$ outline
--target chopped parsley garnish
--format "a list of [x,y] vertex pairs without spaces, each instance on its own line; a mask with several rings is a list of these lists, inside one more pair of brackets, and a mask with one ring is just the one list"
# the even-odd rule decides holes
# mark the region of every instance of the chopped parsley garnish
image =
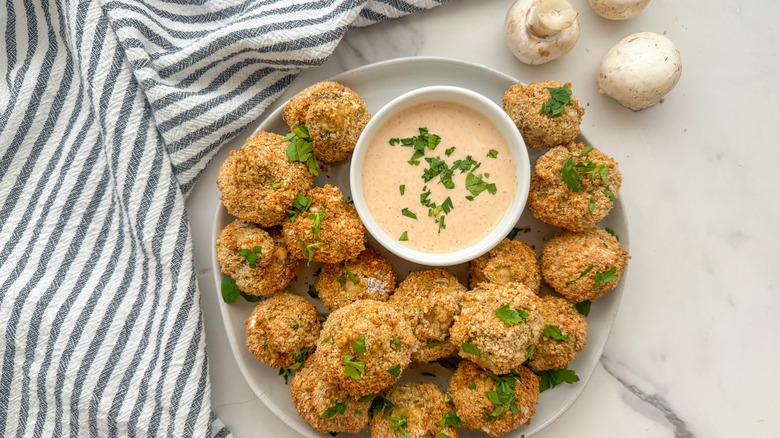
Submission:
[[449,157],[455,150],[456,148],[454,147],[452,147],[445,150],[445,155]]
[[542,335],[556,341],[563,341],[567,342],[570,341],[570,337],[569,337],[571,333],[563,334],[558,326],[551,325],[546,327],[542,332]]
[[275,189],[280,187],[283,183],[283,181],[278,181],[280,182],[272,183],[270,187]]
[[324,209],[317,212],[318,213],[312,213],[308,215],[309,219],[313,221],[310,232],[314,237],[319,237],[321,225],[323,220],[328,212]]
[[381,412],[385,415],[389,415],[393,411],[395,407],[393,403],[388,399],[381,394],[379,394],[373,399],[370,411],[373,415],[377,415]]
[[450,393],[448,392],[446,392],[444,398],[444,402],[446,403],[451,401],[452,399],[452,397]]
[[425,348],[434,348],[439,346],[443,343],[441,342],[430,342],[425,345]]
[[440,432],[435,435],[434,438],[451,438],[450,436],[444,433]]
[[474,390],[476,389],[476,382],[472,382],[468,387],[469,389]]
[[405,193],[405,184],[404,186],[403,184],[399,186],[399,190],[401,195],[403,196]]
[[428,182],[434,178],[439,175],[444,171],[450,169],[446,162],[437,157],[429,157],[424,160],[429,164],[430,168],[424,170],[422,177],[425,182]]
[[[606,186],[604,193],[607,197],[613,201],[617,198],[609,189],[609,183],[608,179],[609,173],[609,168],[605,163],[597,164],[587,156],[590,151],[594,149],[592,146],[586,146],[577,158],[579,159],[583,158],[585,159],[575,164],[573,156],[568,158],[561,170],[561,175],[564,182],[569,189],[576,192],[582,191],[583,187],[581,182],[584,178],[588,178],[592,182],[599,180]],[[589,209],[594,209],[596,204],[589,203]]]
[[605,227],[604,230],[611,235],[616,238],[616,239],[619,243],[619,237],[615,232],[615,231],[608,227]]
[[600,287],[609,282],[615,280],[619,278],[616,272],[616,267],[614,266],[606,271],[602,273],[594,272],[594,279],[595,283],[594,288],[594,292],[599,291]]
[[519,373],[512,371],[509,375],[501,376],[490,373],[495,382],[495,390],[486,392],[485,395],[488,399],[495,407],[491,414],[485,416],[486,421],[494,421],[506,412],[510,411],[514,414],[519,413],[519,409],[516,404],[515,389],[515,384],[521,377]]
[[540,113],[542,115],[549,115],[553,117],[558,117],[563,114],[565,105],[572,105],[570,97],[572,93],[568,85],[564,84],[562,87],[556,88],[547,88],[551,96],[542,106]]
[[255,246],[251,249],[243,249],[239,251],[239,255],[247,260],[250,268],[255,269],[256,267],[257,256],[262,253],[262,246]]
[[291,142],[285,151],[290,162],[301,162],[306,164],[310,173],[315,176],[319,176],[318,168],[319,166],[314,152],[313,145],[314,140],[310,136],[308,130],[305,125],[299,125],[294,128],[292,132],[287,134],[282,140]]
[[365,344],[365,336],[361,336],[355,343],[353,348],[355,352],[365,354],[367,351]]
[[255,295],[251,295],[247,294],[240,290],[236,284],[235,280],[230,277],[226,277],[221,284],[221,294],[224,302],[228,303],[232,303],[236,302],[239,296],[243,297],[246,301],[250,302],[254,302],[258,301],[261,297]]
[[321,341],[321,344],[323,344],[327,343],[330,339],[330,337],[327,337]]
[[398,240],[401,241],[408,241],[407,231],[404,231],[401,235]]
[[288,219],[290,223],[294,222],[297,218],[299,214],[307,211],[311,205],[311,200],[304,195],[299,193],[296,197],[292,204],[294,208],[299,211],[291,210],[287,210],[285,211],[291,215]]
[[393,340],[396,350],[400,351],[401,350],[401,346],[400,337],[395,337]]
[[405,209],[402,209],[402,215],[416,220],[418,216],[407,208],[403,208]]
[[507,236],[508,240],[513,240],[517,235],[519,232],[528,233],[532,230],[531,229],[530,227],[521,228],[517,227],[513,227],[513,228]]
[[356,357],[352,355],[347,355],[343,362],[344,368],[342,375],[351,378],[356,381],[361,381],[361,376],[365,374],[365,361],[352,361]]
[[528,363],[533,359],[533,355],[535,350],[535,344],[530,344],[526,349],[526,353],[523,364],[524,363]]
[[299,240],[299,246],[304,255],[307,257],[307,266],[311,262],[314,254],[314,248],[319,246],[324,245],[324,242],[318,242],[311,244],[307,244],[301,240]]
[[401,138],[393,138],[388,141],[391,146],[400,145],[406,147],[412,147],[415,151],[408,162],[413,165],[419,165],[420,163],[419,159],[424,156],[426,148],[433,150],[441,142],[441,137],[435,134],[430,134],[426,128],[420,127],[418,136],[400,139]]
[[578,172],[574,169],[573,164],[573,158],[569,157],[562,168],[562,178],[567,187],[571,190],[577,192],[582,190],[582,186],[580,182],[581,178]]
[[461,349],[465,352],[471,354],[479,356],[483,354],[485,354],[484,353],[480,351],[479,347],[472,343],[462,343],[461,345]]
[[287,384],[292,370],[296,370],[300,368],[305,362],[308,356],[309,351],[309,347],[302,347],[298,354],[293,357],[294,361],[293,365],[287,368],[283,367],[279,369],[279,375],[284,376],[285,384]]
[[396,430],[402,434],[406,438],[412,438],[404,428],[403,426],[407,423],[407,416],[405,412],[399,417],[386,417],[393,423],[390,427],[391,430]]
[[567,383],[571,384],[580,381],[574,370],[570,370],[564,367],[563,369],[543,371],[536,373],[540,378],[539,387],[540,393],[556,386],[562,383]]
[[494,311],[497,317],[506,323],[512,325],[521,323],[524,319],[528,318],[529,314],[521,309],[517,309],[511,310],[509,304],[505,304],[505,305],[499,308]]
[[481,166],[481,162],[474,160],[470,154],[463,160],[456,160],[450,168],[451,171],[460,170],[461,173],[472,172]]
[[298,323],[296,323],[296,324],[292,326],[293,330],[298,330],[300,327]]
[[344,400],[343,402],[334,404],[334,405],[328,408],[320,414],[320,417],[324,419],[329,419],[338,414],[343,415],[346,411],[348,400]]
[[493,196],[497,191],[495,184],[491,183],[488,183],[483,180],[483,175],[476,176],[470,172],[466,178],[466,189],[475,197],[486,190]]
[[584,277],[586,275],[593,269],[593,265],[589,265],[576,279],[570,280],[566,282],[566,285],[569,285]]
[[[442,419],[440,419],[437,423],[440,427],[444,427],[446,425],[452,426],[457,428],[460,427],[460,418],[455,410],[451,410],[443,415]],[[446,399],[446,394],[445,393],[445,402],[450,401]]]
[[487,152],[487,157],[491,158],[496,159],[498,155],[498,151],[494,149],[490,149],[488,153]]
[[595,205],[595,200],[592,198],[590,198],[588,202],[588,209],[591,213],[595,211],[596,203]]
[[355,285],[359,284],[359,281],[355,276],[351,270],[346,262],[345,261],[346,276],[341,276],[337,277],[337,281],[338,281],[342,284],[346,284],[347,280],[351,281]]
[[373,393],[371,393],[359,398],[357,401],[360,403],[366,403],[372,401],[375,396],[375,394]]
[[392,375],[392,376],[397,377],[400,375],[401,369],[401,365],[399,364],[397,364],[387,369],[387,372]]
[[589,300],[585,300],[575,304],[575,307],[580,314],[586,317],[588,316],[590,311],[592,302]]

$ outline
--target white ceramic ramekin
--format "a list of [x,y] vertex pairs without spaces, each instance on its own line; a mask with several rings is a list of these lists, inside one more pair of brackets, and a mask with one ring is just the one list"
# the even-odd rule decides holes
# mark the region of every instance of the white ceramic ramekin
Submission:
[[[394,99],[378,111],[371,119],[364,129],[358,140],[352,156],[350,170],[350,186],[354,204],[360,217],[370,234],[384,247],[398,256],[409,261],[428,266],[450,266],[471,260],[485,253],[497,245],[511,230],[516,224],[524,209],[529,191],[531,171],[527,149],[518,128],[500,106],[485,96],[464,88],[449,86],[431,86],[408,92]],[[503,218],[489,234],[475,244],[457,251],[448,253],[428,253],[412,249],[397,241],[397,236],[390,236],[381,228],[371,214],[364,198],[362,175],[366,151],[377,129],[398,112],[418,104],[443,101],[460,104],[471,108],[484,115],[493,122],[508,143],[517,168],[517,185],[514,198]]]

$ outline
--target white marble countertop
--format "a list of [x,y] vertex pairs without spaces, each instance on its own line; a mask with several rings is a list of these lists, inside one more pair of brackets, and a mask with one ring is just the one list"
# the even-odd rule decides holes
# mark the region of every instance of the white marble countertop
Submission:
[[[772,95],[780,77],[780,2],[717,0],[707,3],[653,0],[640,16],[616,23],[598,17],[584,0],[569,0],[580,13],[581,35],[577,46],[563,59],[540,66],[526,66],[515,59],[503,45],[503,19],[512,0],[455,0],[450,4],[349,32],[324,66],[304,71],[277,105],[312,83],[365,64],[406,56],[448,57],[485,65],[527,82],[550,79],[572,82],[577,97],[586,110],[582,128],[592,143],[618,160],[625,180],[621,192],[630,227],[632,261],[620,308],[600,363],[581,396],[563,416],[535,436],[542,438],[566,436],[591,437],[780,437],[780,405],[775,367],[779,363],[780,305],[780,185],[777,168],[780,154],[773,130],[780,121],[780,108]],[[270,413],[249,389],[234,360],[223,327],[211,269],[211,231],[214,203],[219,196],[214,180],[228,150],[241,146],[234,141],[224,147],[207,169],[188,201],[204,314],[211,374],[213,409],[238,437],[296,435]],[[604,53],[621,38],[638,31],[662,32],[675,42],[683,56],[682,80],[660,105],[635,113],[598,92],[594,73]]]

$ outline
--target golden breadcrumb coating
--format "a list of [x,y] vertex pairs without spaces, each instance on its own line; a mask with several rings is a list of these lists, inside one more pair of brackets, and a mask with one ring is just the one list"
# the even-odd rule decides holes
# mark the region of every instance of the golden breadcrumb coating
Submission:
[[229,156],[222,165],[216,182],[222,194],[220,198],[230,214],[242,220],[266,227],[280,225],[287,217],[286,210],[290,208],[297,194],[308,190],[314,181],[305,164],[287,161],[286,149],[289,142],[283,141],[283,137],[275,134],[259,131],[247,140],[240,149],[231,151]]
[[328,81],[315,84],[302,91],[291,99],[284,108],[283,118],[291,130],[299,125],[306,125],[310,135],[314,141],[313,145],[317,159],[322,162],[329,163],[340,161],[349,158],[354,148],[360,134],[371,117],[363,100],[350,88],[333,81]]
[[[561,88],[563,84],[557,81],[532,82],[526,86],[521,84],[513,85],[506,91],[503,100],[503,108],[520,130],[527,146],[536,149],[544,149],[566,144],[573,141],[579,135],[581,122],[585,111],[578,103],[577,99],[570,95],[571,105],[564,105],[564,112],[559,116],[554,116],[547,114],[541,114],[542,106],[553,96],[546,88]],[[571,90],[571,83],[566,84]]]
[[[496,374],[505,374],[522,365],[525,360],[529,346],[536,343],[544,326],[544,319],[539,309],[542,301],[522,283],[510,283],[506,285],[499,285],[491,283],[481,283],[476,289],[466,292],[463,296],[460,315],[456,316],[455,322],[450,331],[451,341],[459,350],[459,355]],[[521,310],[529,315],[522,320],[508,322],[501,318],[497,310],[503,308],[509,311]],[[464,351],[474,346],[480,350],[476,353]],[[464,343],[473,344],[469,347],[464,347]]]
[[481,430],[491,436],[500,436],[519,427],[530,424],[539,396],[539,377],[527,368],[523,366],[517,368],[516,374],[520,379],[513,379],[515,387],[514,395],[516,408],[506,408],[496,417],[492,416],[498,407],[484,393],[497,391],[498,382],[492,375],[472,362],[464,360],[459,365],[452,377],[448,389],[463,427],[472,430]]
[[556,340],[546,335],[544,331],[535,347],[532,360],[526,365],[534,371],[541,371],[553,369],[562,369],[568,366],[585,347],[588,328],[585,316],[579,313],[570,302],[565,299],[552,296],[540,297],[543,303],[540,309],[545,319],[545,331],[550,327],[557,327],[564,339]]
[[[292,256],[287,249],[286,243],[280,232],[273,229],[264,229],[237,219],[224,228],[219,234],[217,242],[217,258],[221,266],[222,272],[234,279],[239,289],[247,294],[260,296],[271,294],[288,286],[296,274],[300,266],[300,260]],[[256,255],[255,266],[253,269],[248,259],[240,254],[242,250],[252,251]],[[259,247],[259,251],[253,251]]]
[[503,284],[518,282],[524,284],[534,293],[539,293],[541,281],[541,273],[534,251],[525,242],[505,239],[487,253],[470,262],[470,288],[476,288],[479,283],[488,282]]
[[[629,257],[627,252],[620,247],[616,237],[602,229],[594,226],[586,231],[579,232],[563,231],[549,240],[543,247],[541,253],[541,268],[544,279],[556,291],[573,303],[597,299],[616,287],[624,270]],[[603,282],[610,277],[608,272],[615,267],[614,274],[616,278]],[[603,283],[597,286],[596,282],[597,272]]]
[[419,345],[418,349],[412,353],[412,362],[427,362],[449,356],[455,351],[455,347],[449,340],[449,331],[459,310],[462,296],[467,290],[453,275],[440,267],[428,270],[411,272],[399,286],[391,297],[390,302],[409,322]]
[[291,396],[297,412],[306,422],[321,433],[340,432],[358,433],[368,424],[371,399],[361,401],[351,397],[337,386],[327,382],[320,378],[319,370],[313,361],[308,361],[296,373],[290,384]]
[[374,414],[369,424],[372,438],[397,438],[403,435],[396,429],[392,429],[393,425],[401,422],[390,418],[401,419],[405,418],[406,422],[401,426],[409,436],[414,437],[432,438],[441,432],[452,438],[458,438],[458,432],[456,427],[446,423],[441,427],[438,423],[443,419],[445,414],[455,411],[452,402],[445,402],[445,394],[438,386],[432,383],[404,383],[390,388],[382,395],[394,405],[394,409],[386,413],[382,412]]
[[[378,251],[371,249],[366,249],[356,257],[344,262],[323,264],[315,287],[326,308],[331,311],[335,310],[357,300],[364,299],[371,299],[386,302],[395,289],[396,281],[396,274],[390,262]],[[347,267],[352,275],[347,272]]]
[[[612,208],[622,182],[622,177],[616,161],[594,148],[583,155],[585,146],[581,143],[572,143],[566,146],[561,146],[551,149],[537,160],[532,176],[527,206],[534,216],[548,224],[575,231],[580,231],[590,228],[606,216]],[[581,189],[576,191],[569,188],[563,178],[563,169],[566,165],[568,175],[579,171]],[[571,159],[572,170],[568,170],[567,161]]]
[[[289,250],[296,258],[308,260],[311,253],[310,261],[329,263],[339,263],[356,257],[365,249],[366,237],[366,230],[353,206],[344,201],[341,190],[337,187],[328,184],[323,187],[315,187],[305,195],[311,200],[311,205],[307,211],[299,214],[293,222],[284,221],[283,228]],[[319,227],[315,226],[318,220],[320,222]],[[318,217],[324,211],[324,217]]]
[[260,301],[245,322],[246,326],[247,346],[254,356],[260,361],[274,368],[289,368],[315,350],[321,327],[316,306],[302,297],[286,291],[275,293],[272,297]]
[[[411,351],[417,343],[407,321],[389,304],[373,300],[358,300],[331,313],[324,325],[320,335],[315,356],[318,371],[322,379],[339,386],[350,395],[354,397],[362,397],[371,393],[377,393],[382,389],[392,385],[410,362]],[[365,370],[359,372],[359,381],[349,376],[349,371],[357,368],[344,362],[351,361],[363,365]]]

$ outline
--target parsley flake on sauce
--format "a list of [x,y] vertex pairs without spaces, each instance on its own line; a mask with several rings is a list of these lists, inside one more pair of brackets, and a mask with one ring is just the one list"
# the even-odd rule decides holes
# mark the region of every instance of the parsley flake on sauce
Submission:
[[401,241],[408,241],[407,231],[404,231],[401,235],[398,240]]
[[418,216],[407,208],[403,208],[405,209],[402,209],[402,215],[416,220]]
[[490,149],[487,154],[487,157],[491,158],[496,159],[498,155],[498,151],[494,149]]

